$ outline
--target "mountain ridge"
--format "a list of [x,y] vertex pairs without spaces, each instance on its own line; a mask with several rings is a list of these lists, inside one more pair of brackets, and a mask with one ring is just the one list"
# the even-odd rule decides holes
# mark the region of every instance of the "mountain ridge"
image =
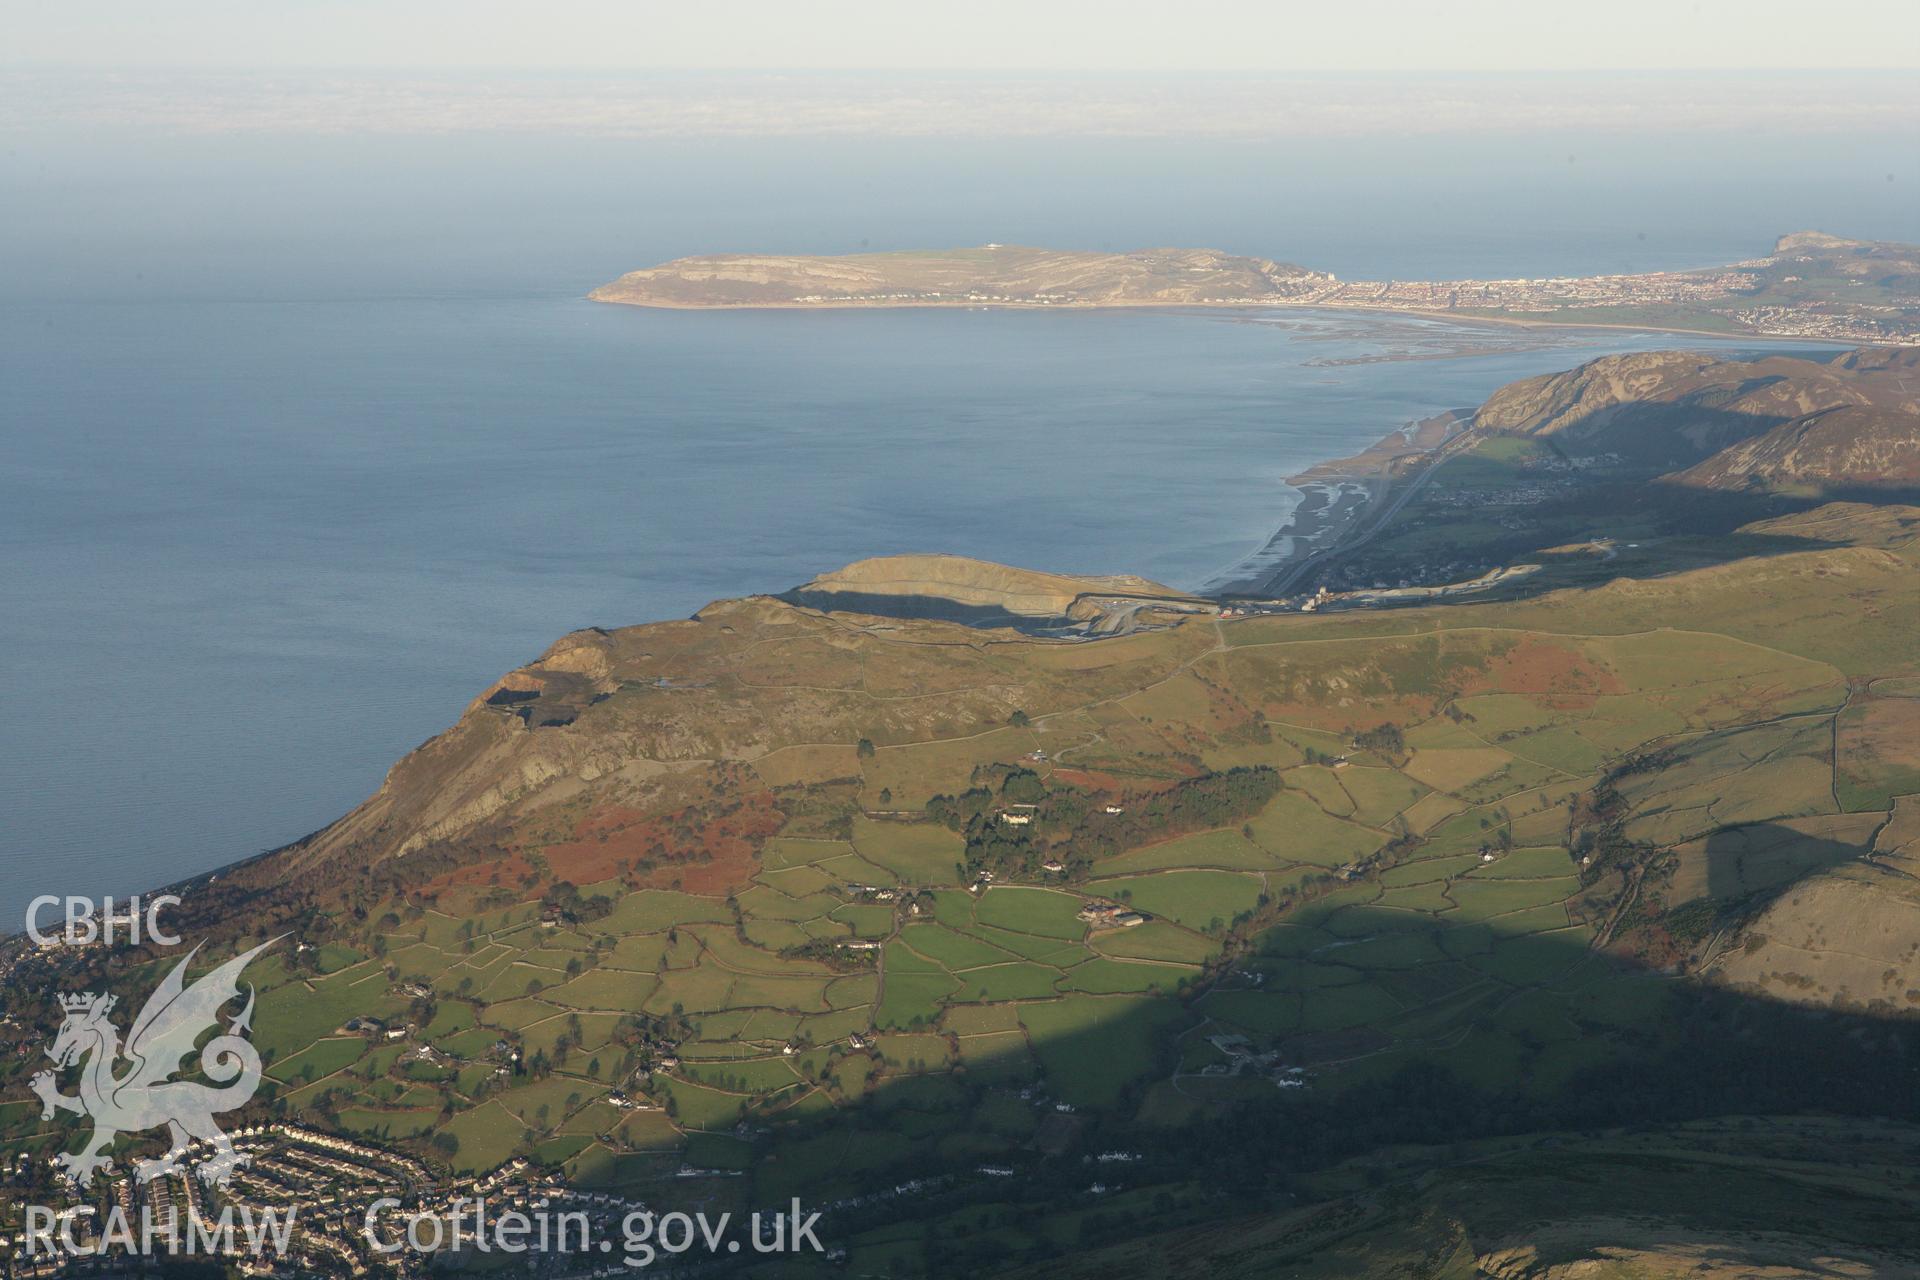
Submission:
[[1619,453],[1628,458],[1674,465],[1671,481],[1692,487],[1833,492],[1854,488],[1900,488],[1920,484],[1920,347],[1850,352],[1828,363],[1776,355],[1745,362],[1666,352],[1601,357],[1568,371],[1516,382],[1495,392],[1476,414],[1472,431],[1551,439],[1561,449]]

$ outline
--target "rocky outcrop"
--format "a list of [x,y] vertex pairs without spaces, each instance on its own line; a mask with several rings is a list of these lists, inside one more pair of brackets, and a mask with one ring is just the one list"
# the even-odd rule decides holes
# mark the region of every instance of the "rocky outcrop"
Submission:
[[1674,477],[1679,483],[1713,489],[1822,493],[1873,488],[1920,489],[1920,418],[1856,406],[1840,406],[1782,424],[1759,437],[1736,443]]
[[1654,352],[1602,357],[1564,372],[1517,381],[1496,391],[1475,415],[1475,431],[1555,438],[1565,448],[1591,451],[1613,443],[1625,423],[1644,424],[1650,405],[1665,407],[1684,393],[1711,382],[1720,362],[1688,352]]
[[[470,703],[456,724],[399,760],[374,795],[336,823],[272,859],[273,875],[330,878],[452,844],[468,851],[495,840],[510,845],[572,801],[641,805],[668,777],[749,764],[781,749],[873,737],[902,742],[1005,722],[1017,708],[1041,712],[1055,696],[1052,673],[977,658],[975,625],[1077,638],[1170,622],[1213,607],[1137,577],[1083,578],[1030,571],[953,556],[919,555],[870,559],[818,577],[785,600],[763,596],[715,602],[690,620],[569,633],[538,659],[499,678]],[[920,692],[931,686],[950,690],[940,698],[874,696],[885,689]],[[1049,646],[1037,638],[1028,654]]]

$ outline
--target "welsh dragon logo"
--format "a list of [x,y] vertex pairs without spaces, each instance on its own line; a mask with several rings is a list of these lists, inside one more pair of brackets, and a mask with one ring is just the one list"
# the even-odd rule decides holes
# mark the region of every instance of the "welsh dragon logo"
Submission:
[[240,995],[239,977],[252,959],[279,939],[273,939],[228,961],[188,986],[184,975],[199,946],[173,968],[141,1009],[124,1044],[109,1017],[117,998],[90,993],[60,997],[65,1017],[47,1053],[60,1070],[82,1063],[78,1096],[61,1094],[55,1070],[40,1071],[29,1083],[43,1103],[43,1120],[63,1110],[90,1117],[95,1128],[79,1151],[57,1155],[55,1165],[81,1188],[89,1185],[95,1173],[112,1168],[110,1149],[119,1135],[167,1126],[172,1144],[165,1157],[137,1162],[135,1175],[142,1183],[178,1171],[192,1138],[211,1143],[215,1154],[197,1170],[203,1182],[223,1186],[249,1158],[236,1152],[213,1116],[242,1106],[252,1098],[262,1079],[262,1059],[244,1034],[249,1030],[255,994],[249,985],[245,1006],[225,1030],[199,1048],[199,1072],[214,1084],[173,1078],[206,1030],[217,1029],[222,1009]]

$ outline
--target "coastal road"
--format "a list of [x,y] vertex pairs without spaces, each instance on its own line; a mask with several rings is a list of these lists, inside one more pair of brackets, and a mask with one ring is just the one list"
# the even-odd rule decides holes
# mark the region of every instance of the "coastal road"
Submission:
[[[1340,553],[1360,544],[1361,540],[1398,510],[1404,500],[1402,496],[1369,521],[1363,514],[1356,531],[1329,530],[1330,541],[1328,545],[1311,550],[1306,555],[1287,565],[1259,584],[1258,596],[1269,598],[1284,597],[1308,571],[1327,563]],[[1361,500],[1363,511],[1366,505],[1373,505],[1376,497],[1382,490],[1391,495],[1392,489],[1384,480],[1374,479],[1366,482],[1373,492]]]
[[[1318,568],[1365,545],[1381,532],[1430,479],[1449,456],[1451,440],[1437,448],[1433,455],[1407,483],[1395,492],[1395,486],[1383,479],[1377,482],[1385,488],[1386,500],[1377,514],[1370,519],[1363,518],[1358,531],[1308,555],[1297,564],[1289,567],[1263,584],[1263,592],[1270,597],[1283,597],[1310,568]],[[1454,439],[1462,439],[1472,424],[1470,419]]]

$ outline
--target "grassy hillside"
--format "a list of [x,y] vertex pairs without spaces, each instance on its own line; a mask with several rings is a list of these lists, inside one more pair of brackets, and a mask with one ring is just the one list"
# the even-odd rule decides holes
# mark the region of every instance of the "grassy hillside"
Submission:
[[[1226,1221],[1240,1274],[1641,1275],[1763,1264],[1818,1237],[1865,1266],[1915,1243],[1884,1223],[1912,1186],[1848,1167],[1841,1128],[1725,1116],[1884,1115],[1919,1121],[1910,1063],[1920,1061],[1920,896],[1912,891],[1920,676],[1920,509],[1833,504],[1691,540],[1685,556],[1595,561],[1569,585],[1469,605],[1242,618],[1184,615],[1130,635],[1079,641],[756,599],[716,604],[689,621],[575,634],[477,699],[455,727],[397,765],[379,794],[333,829],[195,888],[194,907],[217,936],[291,936],[249,972],[270,1083],[257,1108],[407,1149],[449,1170],[488,1170],[515,1155],[664,1204],[841,1203],[855,1266],[869,1272],[945,1271],[1073,1254],[1084,1273],[1140,1273],[1099,1250],[1108,1237],[1148,1233],[1135,1248],[1192,1266],[1191,1224]],[[0,1109],[8,1144],[49,1151],[65,1130],[17,1104]],[[153,961],[89,956],[94,981],[131,994],[153,981]],[[1768,1221],[1764,1206],[1845,1202],[1822,1220]],[[9,1055],[0,1080],[19,1095],[30,1061]],[[1564,1269],[1606,1255],[1614,1271]]]

